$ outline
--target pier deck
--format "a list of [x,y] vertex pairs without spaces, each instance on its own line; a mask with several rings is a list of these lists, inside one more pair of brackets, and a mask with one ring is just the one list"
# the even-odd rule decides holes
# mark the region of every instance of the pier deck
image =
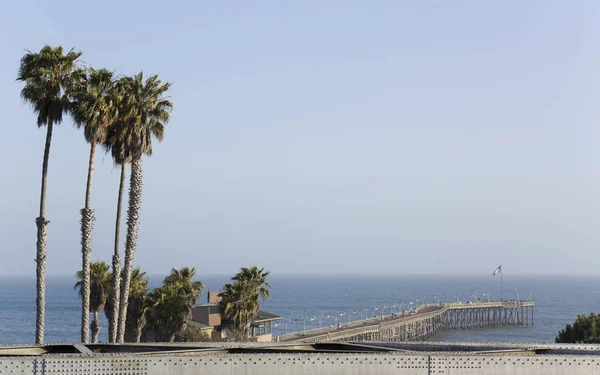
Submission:
[[413,314],[394,314],[345,324],[340,327],[328,327],[292,333],[275,337],[280,342],[298,342],[302,343],[319,342],[375,340],[392,341],[419,341],[425,340],[443,331],[453,329],[465,329],[498,326],[534,324],[534,301],[494,301],[490,302],[427,304],[418,307]]

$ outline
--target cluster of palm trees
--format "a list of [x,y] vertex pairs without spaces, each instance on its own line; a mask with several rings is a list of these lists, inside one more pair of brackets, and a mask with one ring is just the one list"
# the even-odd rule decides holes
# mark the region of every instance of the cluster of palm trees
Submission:
[[[192,317],[192,311],[204,289],[203,282],[193,280],[197,272],[195,268],[184,267],[179,270],[175,269],[164,279],[162,285],[149,291],[148,287],[149,281],[145,273],[136,268],[132,271],[124,341],[138,343],[143,341],[164,342],[172,342],[187,336],[187,323]],[[269,297],[268,271],[254,267],[244,268],[232,277],[233,282],[224,286],[218,306],[225,325],[229,325],[229,336],[242,341],[251,337],[251,325],[265,299]],[[94,316],[91,326],[93,344],[98,341],[100,326],[99,312],[103,311],[109,323],[109,337],[111,324],[115,319],[112,304],[112,281],[113,277],[108,264],[100,261],[90,263],[90,299],[89,310]],[[79,280],[74,286],[83,299],[83,272],[79,271],[76,275]]]
[[[125,328],[125,342],[138,342],[147,340],[165,342],[171,342],[185,330],[187,321],[191,319],[192,310],[203,291],[204,286],[202,282],[193,280],[196,273],[194,268],[184,267],[178,270],[172,269],[171,274],[164,279],[161,286],[148,292],[149,281],[145,272],[141,272],[139,268],[135,268],[132,272],[128,307]],[[113,276],[109,270],[109,265],[100,261],[90,263],[90,287],[91,293],[89,312],[93,313],[94,318],[91,325],[93,343],[98,342],[100,327],[99,312],[103,310],[109,322],[109,337],[111,324],[115,319],[112,303],[112,282]],[[80,279],[75,285],[83,300],[83,272],[79,271],[76,276]]]
[[[43,158],[41,191],[39,215],[36,219],[37,231],[37,253],[36,257],[37,297],[36,344],[42,344],[44,340],[46,250],[46,237],[48,222],[45,214],[46,192],[49,156],[54,126],[61,123],[65,114],[71,115],[77,127],[83,130],[84,138],[90,145],[90,150],[84,207],[81,211],[81,230],[82,264],[80,291],[82,296],[81,341],[86,344],[89,340],[89,318],[90,304],[97,304],[102,301],[102,295],[92,294],[91,272],[103,272],[104,268],[92,269],[90,259],[94,212],[91,206],[91,190],[96,148],[99,144],[112,155],[115,164],[121,166],[121,174],[115,231],[115,243],[112,267],[110,302],[112,320],[109,329],[111,342],[124,342],[130,290],[132,282],[133,261],[136,244],[141,201],[142,171],[142,155],[152,155],[152,139],[162,141],[165,127],[169,120],[173,105],[166,96],[171,83],[163,83],[156,75],[145,78],[142,73],[132,76],[117,77],[113,72],[103,69],[85,68],[79,60],[81,53],[71,50],[65,53],[62,47],[45,46],[38,52],[27,52],[21,60],[17,80],[25,82],[20,96],[31,105],[37,117],[37,127],[46,127],[46,139]],[[124,266],[121,271],[119,249],[119,230],[127,164],[131,165]]]

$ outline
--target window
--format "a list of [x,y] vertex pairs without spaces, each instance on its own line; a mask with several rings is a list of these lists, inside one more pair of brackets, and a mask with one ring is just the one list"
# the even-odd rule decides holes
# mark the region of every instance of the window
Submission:
[[257,323],[257,326],[253,328],[253,336],[258,336],[272,333],[272,321],[267,321],[269,322],[265,322]]
[[259,327],[255,327],[254,330],[254,336],[258,336],[266,334],[265,333],[265,329],[263,324],[260,324]]

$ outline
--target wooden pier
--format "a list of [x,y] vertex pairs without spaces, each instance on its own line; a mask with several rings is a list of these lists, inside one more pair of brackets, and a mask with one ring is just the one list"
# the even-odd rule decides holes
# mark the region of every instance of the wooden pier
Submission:
[[423,341],[444,331],[455,329],[469,329],[498,326],[527,325],[534,325],[534,301],[496,301],[491,302],[456,303],[442,304],[427,304],[420,306],[412,314],[394,314],[345,324],[338,328],[322,328],[297,332],[279,336],[274,339],[283,342],[300,342],[304,343],[317,342],[350,341],[376,340],[381,341]]

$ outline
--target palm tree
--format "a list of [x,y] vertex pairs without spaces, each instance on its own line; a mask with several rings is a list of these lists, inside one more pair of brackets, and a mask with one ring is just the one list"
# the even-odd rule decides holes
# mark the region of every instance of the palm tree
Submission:
[[[113,343],[117,342],[117,326],[120,308],[120,286],[122,278],[116,275],[122,275],[119,250],[122,204],[124,192],[126,175],[126,165],[130,162],[131,158],[124,146],[123,140],[119,139],[118,124],[123,122],[123,118],[117,114],[116,122],[109,129],[109,133],[105,141],[104,145],[107,151],[111,152],[114,164],[119,167],[121,171],[118,195],[117,209],[115,226],[114,249],[112,260],[113,274],[111,300],[111,315],[118,318],[109,321],[109,341]],[[117,92],[122,92],[121,83],[117,87]],[[117,96],[117,107],[120,107],[119,100],[121,99]]]
[[139,268],[134,268],[131,274],[131,279],[129,291],[129,298],[127,306],[127,314],[125,336],[126,341],[139,343],[144,328],[146,324],[146,316],[145,301],[147,297],[149,279],[148,279],[145,272],[141,272]]
[[120,303],[119,304],[120,294],[120,287],[121,277],[116,276],[121,274],[119,247],[120,233],[121,220],[122,202],[125,184],[126,172],[126,162],[121,162],[120,167],[121,171],[118,198],[116,220],[115,228],[114,251],[112,259],[113,274],[112,287],[112,316],[117,317],[117,318],[110,321],[109,326],[109,342],[115,343],[117,338],[117,320],[118,320]]
[[82,299],[87,298],[89,299],[88,303],[89,309],[87,313],[93,312],[94,318],[91,325],[92,337],[92,342],[97,344],[100,327],[99,311],[103,310],[110,294],[112,276],[109,270],[110,268],[108,264],[99,261],[90,263],[90,294],[85,297],[84,284],[85,279],[83,271],[78,271],[76,275],[79,280],[74,287],[79,293]]
[[[84,207],[81,212],[82,273],[83,271],[82,292],[85,297],[90,295],[90,271],[91,237],[93,227],[94,215],[91,205],[91,191],[95,151],[97,143],[105,141],[109,127],[113,122],[116,116],[115,95],[115,81],[113,73],[105,69],[98,70],[90,68],[85,77],[74,85],[72,96],[74,100],[71,112],[78,128],[83,127],[85,139],[90,145],[90,150]],[[88,335],[89,315],[89,298],[82,298],[82,312],[81,335],[82,343],[87,343],[89,339]]]
[[[128,307],[126,322],[126,327],[125,342],[139,342],[142,331],[146,323],[145,314],[145,300],[148,289],[149,280],[146,276],[146,272],[142,272],[139,267],[132,269]],[[109,322],[109,326],[117,320],[114,318],[119,316],[114,313],[113,298],[114,287],[113,287],[104,309],[105,314]]]
[[243,338],[248,338],[250,335],[250,329],[253,316],[252,311],[258,311],[259,307],[257,303],[251,296],[249,285],[248,283],[238,281],[231,284],[226,284],[223,291],[219,294],[221,298],[218,304],[219,311],[230,323],[233,327],[233,331],[240,333]]
[[242,267],[239,272],[232,277],[233,283],[224,285],[224,291],[220,293],[221,299],[218,305],[220,312],[230,320],[235,330],[242,333],[243,337],[248,338],[250,335],[250,330],[252,321],[256,316],[260,308],[260,304],[269,297],[269,293],[268,289],[270,286],[267,282],[267,277],[270,273],[263,268],[259,269],[256,266],[249,268]]
[[123,282],[121,286],[120,305],[118,324],[118,342],[123,343],[124,337],[130,278],[137,238],[141,200],[142,174],[142,155],[152,155],[152,137],[156,138],[159,142],[163,140],[164,126],[169,122],[172,103],[164,96],[171,84],[161,82],[155,74],[144,81],[143,74],[139,72],[137,76],[121,78],[120,85],[124,94],[120,106],[120,120],[118,125],[117,138],[123,142],[122,157],[131,155],[131,166],[128,216],[127,221],[127,232],[125,250],[124,273]]
[[271,286],[267,282],[267,278],[270,273],[269,271],[265,271],[264,268],[258,269],[255,265],[250,268],[242,267],[238,273],[232,277],[232,280],[237,281],[248,282],[251,286],[253,295],[262,303],[266,299],[270,296],[268,288]]
[[45,310],[46,241],[48,221],[45,216],[46,190],[49,155],[54,124],[61,124],[64,112],[68,111],[70,102],[66,92],[72,85],[74,78],[81,73],[78,64],[78,59],[82,53],[71,50],[65,55],[61,46],[54,48],[46,45],[41,49],[39,53],[27,52],[21,60],[17,80],[26,83],[20,94],[23,100],[30,103],[37,116],[37,123],[38,127],[46,126],[46,137],[43,160],[40,205],[40,212],[36,220],[37,229],[36,282],[37,295],[36,302],[37,307],[36,322],[36,344],[43,344],[44,338]]
[[179,270],[172,269],[171,274],[165,278],[161,287],[157,288],[150,292],[147,299],[148,319],[148,328],[153,330],[155,341],[166,342],[172,342],[176,336],[185,330],[187,321],[191,318],[192,310],[203,291],[204,284],[199,281],[192,281],[196,273],[195,268],[185,267]]

